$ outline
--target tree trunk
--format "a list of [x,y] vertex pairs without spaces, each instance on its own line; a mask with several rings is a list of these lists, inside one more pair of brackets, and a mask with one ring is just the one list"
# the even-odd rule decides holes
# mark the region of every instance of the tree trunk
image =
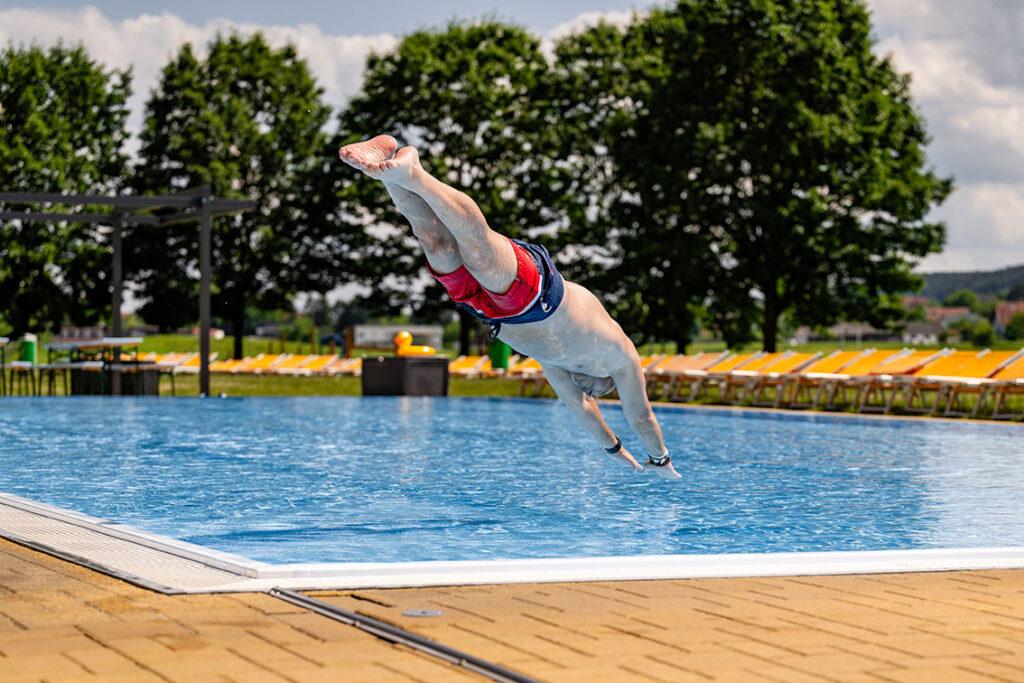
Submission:
[[232,326],[233,324],[233,338],[234,342],[233,355],[236,360],[244,358],[243,345],[245,334],[245,324],[246,320],[245,311],[245,303],[244,298],[240,297],[235,302],[233,309]]
[[473,324],[474,318],[460,309],[458,310],[459,322],[459,355],[470,355],[470,334]]
[[766,288],[764,306],[764,316],[761,327],[763,342],[763,350],[767,352],[775,352],[777,347],[778,321],[780,316],[778,296],[776,289],[776,285],[773,281],[770,288]]

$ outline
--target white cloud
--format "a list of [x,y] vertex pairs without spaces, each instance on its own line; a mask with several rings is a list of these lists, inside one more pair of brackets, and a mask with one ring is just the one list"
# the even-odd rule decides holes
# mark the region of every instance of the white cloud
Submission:
[[928,153],[939,172],[955,176],[956,191],[934,214],[949,225],[949,240],[944,253],[927,258],[923,270],[990,269],[1024,262],[1024,148],[1024,50],[1020,36],[1024,34],[1024,3],[993,0],[870,0],[881,54],[891,54],[898,69],[912,75],[911,89],[917,104],[927,121],[933,140]]
[[326,34],[314,25],[282,26],[245,24],[222,19],[211,20],[202,25],[189,24],[179,17],[167,12],[117,21],[109,19],[93,6],[70,11],[29,9],[0,10],[0,44],[37,43],[47,47],[60,41],[71,44],[81,43],[96,60],[110,68],[133,68],[133,95],[129,103],[132,113],[129,124],[134,131],[140,127],[144,103],[158,79],[160,70],[185,42],[189,42],[201,55],[210,40],[217,35],[235,31],[248,35],[260,30],[274,47],[292,43],[309,64],[329,103],[338,107],[356,93],[361,85],[365,60],[370,51],[387,51],[399,40],[392,34],[335,36]]

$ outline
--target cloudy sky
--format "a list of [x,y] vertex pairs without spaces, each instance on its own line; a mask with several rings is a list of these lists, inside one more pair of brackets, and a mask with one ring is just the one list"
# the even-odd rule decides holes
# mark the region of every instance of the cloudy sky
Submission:
[[[1024,263],[1024,91],[1024,2],[1016,0],[869,0],[874,14],[879,54],[892,54],[899,69],[913,74],[913,93],[932,133],[931,161],[940,172],[955,176],[957,191],[935,214],[949,223],[950,235],[946,250],[923,263],[923,271],[987,269]],[[624,22],[632,11],[654,4],[638,0],[520,0],[514,3],[464,0],[401,0],[238,3],[219,0],[114,0],[87,5],[71,0],[36,0],[30,3],[0,0],[0,44],[32,42],[82,42],[97,59],[111,67],[133,66],[135,72],[132,126],[138,126],[142,104],[162,65],[184,41],[201,45],[220,30],[263,31],[274,44],[294,43],[309,62],[332,104],[339,105],[359,89],[363,61],[368,51],[389,49],[401,34],[420,27],[437,25],[453,18],[492,16],[516,21],[550,38],[603,18]]]

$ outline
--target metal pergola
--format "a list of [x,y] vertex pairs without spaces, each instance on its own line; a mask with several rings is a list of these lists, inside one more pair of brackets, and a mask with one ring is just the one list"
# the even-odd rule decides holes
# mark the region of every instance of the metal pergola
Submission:
[[[39,221],[60,221],[110,225],[113,231],[112,238],[113,256],[112,260],[113,308],[112,333],[114,337],[122,336],[121,310],[123,283],[122,260],[122,234],[124,225],[150,225],[159,226],[195,221],[199,222],[200,260],[200,356],[199,391],[201,395],[210,395],[209,357],[211,258],[211,234],[213,218],[255,209],[255,201],[215,198],[207,185],[168,195],[115,196],[107,195],[7,192],[0,192],[0,203],[22,205],[111,206],[109,213],[79,213],[66,209],[60,210],[22,211],[0,210],[0,220]],[[174,212],[155,214],[150,212],[171,208]]]

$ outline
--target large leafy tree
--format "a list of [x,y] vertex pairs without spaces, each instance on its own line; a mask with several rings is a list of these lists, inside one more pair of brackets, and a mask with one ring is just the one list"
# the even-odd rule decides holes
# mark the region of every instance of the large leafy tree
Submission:
[[[123,147],[126,137],[127,99],[130,93],[130,71],[107,71],[92,60],[82,48],[58,45],[49,49],[8,47],[0,52],[0,190],[28,192],[99,193],[118,192],[127,167]],[[56,223],[12,221],[0,223],[0,318],[14,334],[57,327],[64,321],[91,325],[109,313],[110,283],[109,231],[96,226],[64,222]]]
[[[136,173],[138,191],[165,192],[208,183],[216,196],[255,199],[256,211],[215,221],[213,235],[214,314],[228,320],[233,327],[235,356],[241,356],[247,307],[276,308],[289,306],[296,291],[326,291],[347,280],[344,259],[346,240],[338,235],[338,225],[315,211],[310,187],[330,153],[323,129],[331,114],[308,67],[292,46],[274,50],[260,34],[219,36],[210,43],[206,59],[197,56],[190,45],[185,45],[164,69],[159,84],[148,101]],[[131,234],[132,268],[145,318],[167,328],[192,320],[196,293],[195,269],[198,258],[197,230],[194,223],[158,229],[140,228]]]
[[612,111],[596,129],[596,145],[584,149],[608,209],[594,212],[598,226],[608,230],[614,247],[607,275],[632,293],[645,312],[644,331],[656,335],[666,319],[687,319],[689,308],[703,300],[709,313],[708,321],[734,343],[751,338],[750,321],[756,320],[765,349],[774,350],[780,317],[785,313],[797,324],[824,325],[843,317],[883,324],[901,313],[897,294],[919,284],[911,269],[918,259],[942,248],[945,226],[927,219],[929,211],[950,193],[951,183],[927,168],[925,124],[912,105],[907,78],[873,53],[869,14],[860,0],[684,0],[637,18],[621,33],[604,26],[568,39],[558,46],[559,72],[571,83],[613,84],[611,89],[565,89],[580,96],[569,103],[585,110],[587,101],[609,102]]
[[[542,115],[548,91],[548,67],[538,39],[521,28],[493,21],[451,25],[440,31],[418,31],[405,37],[393,51],[369,57],[362,93],[353,99],[340,117],[339,144],[385,132],[420,148],[423,163],[438,177],[473,196],[493,228],[513,237],[528,235],[532,229],[549,225],[556,216],[545,208],[549,203],[549,175],[554,172],[541,153],[551,133]],[[386,263],[398,277],[390,288],[378,280],[377,295],[390,297],[393,304],[403,303],[402,293],[414,291],[409,284],[423,262],[422,256],[397,253]],[[374,220],[396,226],[403,226],[379,185],[357,181],[355,192]],[[420,301],[404,297],[418,308],[430,308],[442,295],[439,287],[429,287]],[[471,321],[463,317],[460,345],[464,354],[467,350]]]

